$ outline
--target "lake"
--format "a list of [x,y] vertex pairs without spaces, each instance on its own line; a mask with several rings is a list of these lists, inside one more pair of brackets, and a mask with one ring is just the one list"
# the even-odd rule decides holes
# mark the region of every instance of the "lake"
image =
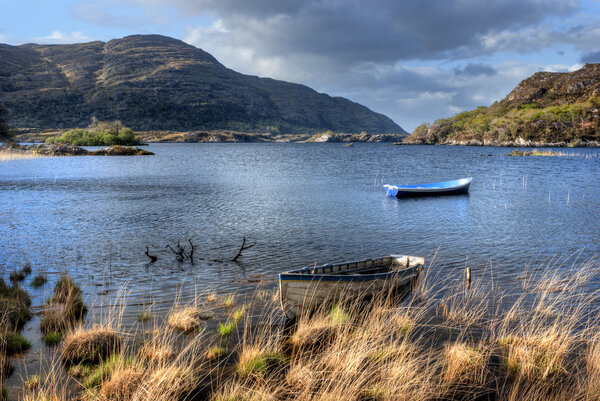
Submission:
[[[170,308],[177,293],[184,298],[201,288],[221,293],[252,290],[259,283],[275,286],[278,272],[308,265],[381,256],[396,253],[424,256],[438,273],[450,276],[460,274],[468,264],[476,275],[486,272],[500,285],[511,288],[527,266],[554,266],[587,259],[598,254],[600,242],[600,149],[562,149],[573,157],[507,157],[508,148],[468,147],[398,146],[384,143],[356,143],[352,148],[337,144],[240,143],[236,144],[153,144],[147,147],[157,156],[139,157],[60,157],[9,161],[0,165],[0,264],[7,273],[30,262],[35,272],[46,271],[52,284],[61,273],[68,272],[82,285],[86,298],[101,302],[112,299],[124,285],[128,288],[122,302],[135,306],[124,313],[136,316],[140,305],[154,304],[157,309]],[[469,195],[401,200],[386,197],[382,185],[441,181],[474,176]],[[196,263],[179,262],[166,245],[176,248],[178,241],[189,250],[189,239],[195,246]],[[257,245],[243,252],[238,263],[231,262],[244,238]],[[42,304],[52,286],[39,291],[30,290],[35,304]],[[145,248],[159,260],[150,265]]]

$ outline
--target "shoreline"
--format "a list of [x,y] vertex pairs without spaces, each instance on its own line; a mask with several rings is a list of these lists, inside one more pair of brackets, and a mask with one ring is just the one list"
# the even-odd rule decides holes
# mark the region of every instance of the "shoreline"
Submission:
[[[531,394],[518,399],[536,400],[541,394],[563,394],[554,400],[594,399],[593,384],[600,366],[597,330],[599,324],[587,307],[598,306],[598,296],[579,291],[600,274],[598,263],[575,263],[567,272],[573,275],[565,282],[564,272],[527,272],[528,280],[512,289],[493,288],[484,277],[475,277],[470,286],[456,284],[457,277],[430,277],[427,273],[409,296],[401,301],[392,300],[384,294],[366,305],[334,300],[311,315],[304,314],[291,326],[282,323],[276,288],[257,287],[247,298],[204,291],[185,301],[175,300],[171,309],[162,316],[148,308],[148,318],[132,325],[115,318],[124,312],[110,305],[96,312],[98,317],[86,316],[84,323],[68,329],[62,342],[54,348],[41,347],[37,363],[48,367],[46,372],[31,372],[18,367],[9,380],[9,395],[32,400],[69,398],[60,395],[69,383],[69,396],[86,393],[108,399],[115,387],[129,389],[128,401],[142,395],[158,400],[179,398],[220,400],[237,399],[292,400],[309,400],[316,395],[339,399],[392,401],[398,399],[400,390],[410,400],[442,399],[455,400],[472,399],[490,394],[498,399],[509,399],[514,390],[533,389]],[[72,344],[86,344],[111,344],[97,349],[87,362],[77,362],[89,356],[72,354]],[[38,384],[27,389],[36,375]],[[510,294],[518,296],[513,300],[505,301]],[[31,336],[38,330],[31,326]]]

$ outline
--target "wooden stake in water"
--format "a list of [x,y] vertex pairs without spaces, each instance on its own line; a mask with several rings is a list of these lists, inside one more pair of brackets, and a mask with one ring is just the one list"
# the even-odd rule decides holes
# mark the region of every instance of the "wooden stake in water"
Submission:
[[551,201],[550,192],[549,190],[548,199],[548,200],[549,205]]
[[567,202],[567,207],[569,206],[570,200],[570,190],[569,188]]
[[374,187],[377,186],[377,181],[378,173],[377,171],[374,182]]

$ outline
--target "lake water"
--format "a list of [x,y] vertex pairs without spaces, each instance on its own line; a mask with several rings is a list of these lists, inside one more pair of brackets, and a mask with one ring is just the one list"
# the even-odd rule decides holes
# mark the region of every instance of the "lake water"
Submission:
[[[496,281],[510,287],[528,264],[544,264],[547,258],[589,258],[598,254],[600,242],[600,149],[565,149],[574,157],[506,157],[507,148],[408,146],[360,143],[348,148],[340,144],[154,144],[147,147],[157,156],[141,157],[61,157],[0,162],[0,267],[5,274],[29,262],[35,271],[48,272],[51,283],[61,272],[68,272],[83,286],[87,299],[111,299],[126,284],[125,304],[138,305],[154,303],[158,307],[170,308],[177,293],[188,296],[198,289],[214,290],[220,293],[253,289],[257,281],[274,285],[279,271],[310,265],[400,253],[423,256],[429,261],[437,253],[433,269],[448,275],[457,274],[468,264],[475,274],[491,270]],[[447,180],[474,176],[469,195],[401,200],[386,197],[381,184],[409,184]],[[188,245],[189,238],[196,245],[196,264],[180,263],[165,246]],[[237,264],[229,261],[237,252],[243,237],[257,245],[245,251]],[[41,305],[51,288],[33,292],[34,302]],[[144,254],[147,244],[159,260],[152,265]]]

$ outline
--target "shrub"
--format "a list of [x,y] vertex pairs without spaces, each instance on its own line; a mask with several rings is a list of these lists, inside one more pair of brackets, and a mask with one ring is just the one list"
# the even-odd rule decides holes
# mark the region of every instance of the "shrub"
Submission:
[[46,143],[63,144],[70,144],[78,146],[101,146],[124,145],[140,145],[141,141],[138,139],[130,128],[123,127],[120,122],[116,121],[112,123],[107,123],[99,122],[94,126],[87,129],[73,129],[65,132],[59,136],[46,138]]

